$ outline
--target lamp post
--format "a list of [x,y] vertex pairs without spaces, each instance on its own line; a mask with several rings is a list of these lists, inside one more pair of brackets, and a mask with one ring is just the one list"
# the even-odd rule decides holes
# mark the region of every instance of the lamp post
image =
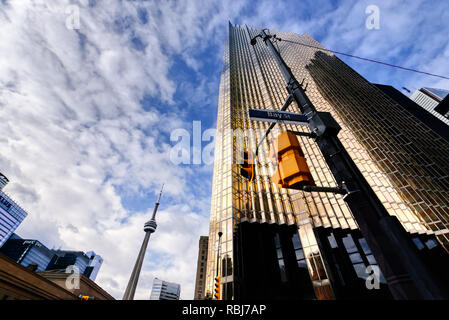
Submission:
[[151,219],[145,223],[144,227],[145,235],[141,248],[131,275],[125,292],[122,300],[133,300],[139,277],[147,247],[149,241],[150,235],[156,231],[157,225],[155,220],[156,214],[159,204],[162,193],[163,184],[156,203],[154,209]]
[[218,233],[219,239],[218,239],[217,256],[217,263],[216,276],[220,275],[219,274],[219,258],[221,246],[221,237],[223,233],[221,231],[219,232]]
[[215,296],[217,300],[220,300],[221,296],[221,292],[220,288],[221,282],[219,277],[220,263],[220,257],[221,241],[221,237],[223,233],[221,231],[217,233],[219,238],[218,240],[217,251],[217,259],[216,274],[215,281],[217,281],[217,277],[219,279],[217,284],[215,285],[219,287],[216,290],[218,289],[218,295],[217,297],[217,292]]

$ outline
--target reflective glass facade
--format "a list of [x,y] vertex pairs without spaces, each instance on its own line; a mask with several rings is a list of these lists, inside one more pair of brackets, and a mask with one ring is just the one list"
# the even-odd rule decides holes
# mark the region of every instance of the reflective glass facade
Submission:
[[[219,94],[216,137],[206,284],[206,294],[213,292],[219,231],[223,232],[220,254],[223,299],[234,299],[235,264],[235,232],[241,223],[295,226],[301,241],[292,240],[298,253],[298,265],[307,267],[317,299],[333,299],[338,290],[336,264],[331,262],[332,252],[340,252],[341,265],[351,269],[354,276],[363,279],[362,266],[375,265],[375,261],[360,235],[350,210],[340,195],[281,189],[270,181],[275,169],[266,152],[261,152],[258,157],[255,179],[250,183],[239,174],[237,147],[240,139],[235,131],[242,130],[244,147],[254,150],[270,123],[248,120],[248,109],[280,109],[288,95],[285,82],[276,63],[260,38],[254,48],[249,41],[260,31],[244,26],[229,26],[225,47]],[[410,234],[435,235],[443,247],[449,248],[449,144],[402,107],[332,54],[320,50],[282,41],[277,43],[282,56],[300,82],[304,79],[307,89],[306,93],[318,111],[330,112],[342,128],[339,138],[390,214],[395,215]],[[336,183],[314,140],[304,137],[298,137],[316,184],[325,187],[334,187]],[[271,31],[281,38],[324,48],[310,36]],[[290,130],[307,132],[309,128],[288,124],[276,125],[280,131]],[[300,112],[294,102],[287,111]],[[279,258],[278,270],[282,273],[283,258]],[[261,145],[267,150],[270,142],[266,141]]]
[[79,272],[90,278],[93,281],[95,281],[97,275],[100,267],[101,267],[103,260],[101,256],[97,255],[92,251],[85,253],[81,251],[52,250],[55,254],[55,255],[49,264],[46,270],[56,270],[65,269],[69,266],[75,266],[79,268]]
[[27,215],[27,213],[15,202],[6,194],[0,190],[0,248],[4,244],[17,228]]
[[150,296],[150,300],[179,300],[180,294],[180,285],[178,284],[165,281],[155,278],[153,282],[153,284],[152,291]]
[[0,252],[11,259],[25,267],[28,267],[35,264],[36,268],[35,271],[45,271],[50,262],[54,255],[53,251],[49,249],[37,240],[23,239],[14,234],[6,242],[3,247],[0,248]]
[[90,258],[88,259],[90,259],[88,267],[92,270],[90,273],[89,278],[94,282],[98,274],[100,268],[103,262],[103,258],[92,251],[90,251],[85,254]]

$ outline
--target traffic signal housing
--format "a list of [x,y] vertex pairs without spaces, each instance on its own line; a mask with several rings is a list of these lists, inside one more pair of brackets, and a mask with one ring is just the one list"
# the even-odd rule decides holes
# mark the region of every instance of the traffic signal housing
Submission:
[[303,186],[307,185],[311,186],[315,186],[315,183],[311,174],[298,140],[294,133],[287,131],[280,134],[277,138],[274,152],[277,152],[273,155],[276,157],[278,164],[276,171],[272,177],[272,181],[280,186],[280,187],[301,190]]
[[216,276],[218,277],[215,277],[215,290],[214,288],[215,293],[214,296],[216,300],[220,300],[220,293],[221,295],[220,288],[220,276]]
[[251,181],[253,180],[255,171],[253,157],[251,152],[245,150],[244,153],[244,160],[243,164],[240,164],[240,174]]

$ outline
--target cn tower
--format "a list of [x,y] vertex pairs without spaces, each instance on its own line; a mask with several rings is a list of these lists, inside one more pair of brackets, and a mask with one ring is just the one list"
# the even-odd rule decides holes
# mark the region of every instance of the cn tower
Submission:
[[133,270],[128,284],[122,300],[133,300],[139,277],[144,258],[147,247],[151,233],[155,233],[157,226],[155,219],[156,215],[162,193],[163,184],[157,200],[153,213],[152,218],[144,224],[145,237],[144,239],[138,256]]

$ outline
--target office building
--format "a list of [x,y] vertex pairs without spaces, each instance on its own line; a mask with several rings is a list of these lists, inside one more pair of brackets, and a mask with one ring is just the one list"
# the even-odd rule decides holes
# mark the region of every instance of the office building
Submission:
[[[217,267],[221,278],[221,290],[223,300],[251,298],[302,299],[391,298],[385,279],[379,273],[380,290],[368,290],[365,283],[368,276],[367,266],[376,267],[376,262],[351,213],[342,196],[329,193],[306,192],[282,188],[272,182],[271,177],[276,169],[266,151],[275,135],[271,134],[263,143],[258,158],[255,178],[251,181],[241,176],[237,160],[241,152],[237,150],[238,141],[243,140],[245,148],[254,151],[271,123],[248,120],[248,109],[281,109],[288,95],[284,78],[265,44],[259,39],[254,47],[249,41],[260,32],[256,29],[229,24],[225,47],[219,92],[210,224],[206,277],[206,294],[213,295]],[[449,143],[331,53],[296,43],[301,43],[324,49],[321,44],[308,35],[270,31],[282,39],[297,42],[278,41],[276,45],[295,76],[306,89],[306,93],[319,112],[330,112],[342,129],[339,134],[340,140],[378,197],[390,214],[396,216],[423,255],[431,256],[442,263],[449,247],[449,163],[447,159]],[[308,137],[297,136],[316,184],[325,187],[335,187],[336,183],[316,143]],[[279,124],[275,127],[281,132],[288,130],[307,132],[307,127],[291,124]],[[223,233],[218,267],[216,259],[219,231]],[[286,111],[300,112],[293,102]]]
[[175,283],[164,281],[157,278],[156,277],[153,281],[153,285],[150,297],[150,300],[179,300],[180,296],[180,285]]
[[90,272],[89,279],[95,281],[96,278],[98,274],[100,268],[103,262],[103,260],[101,256],[95,254],[95,252],[91,251],[90,251],[86,253],[86,256],[89,257],[90,262],[89,260],[88,268],[92,269],[93,270],[88,272]]
[[201,300],[205,299],[205,287],[207,259],[208,247],[208,236],[201,236],[199,242],[199,247],[197,264],[197,268],[195,285],[194,300]]
[[[73,294],[79,299],[84,296],[91,300],[115,300],[110,294],[103,289],[91,279],[83,274],[79,274],[79,281],[78,286],[74,286],[66,287],[67,280],[73,283],[73,274],[64,272],[64,270],[53,270],[51,271],[47,271],[37,272],[38,275],[52,282],[65,289]],[[72,277],[69,280],[68,277]]]
[[23,239],[14,233],[5,243],[0,252],[15,262],[31,269],[37,272],[61,270],[65,272],[68,266],[74,266],[78,268],[79,273],[84,275],[94,282],[103,261],[102,257],[96,254],[92,250],[86,253],[79,251],[53,250],[48,248],[39,241],[32,239]]
[[71,286],[67,286],[67,279],[71,274],[55,271],[45,271],[35,272],[34,267],[26,267],[17,263],[4,255],[0,253],[0,300],[80,300],[82,296],[87,296],[91,299],[98,300],[115,300],[112,296],[84,275],[80,274],[78,285],[74,285],[73,278],[69,279]]
[[47,247],[37,240],[27,239],[23,239],[15,234],[13,234],[5,243],[0,249],[0,252],[17,263],[25,267],[29,267],[35,271],[45,271],[50,262],[55,254],[52,250],[48,249]]
[[[405,95],[398,90],[391,86],[387,85],[377,84],[373,84],[378,88],[384,93],[410,113],[426,125],[436,133],[442,137],[449,142],[449,129],[447,125],[442,121],[427,111],[422,107]],[[449,102],[449,96],[445,99]]]
[[433,110],[442,116],[446,119],[449,119],[449,93],[437,106],[437,107]]
[[5,185],[9,181],[4,175],[0,174],[0,248],[14,232],[27,215],[27,212],[23,209],[2,190]]
[[[449,112],[447,103],[442,103],[445,98],[449,95],[449,91],[443,89],[427,88],[426,87],[415,91],[409,98],[414,101],[424,109],[431,114],[437,118],[442,121],[447,125],[449,125],[449,120],[446,114]],[[442,107],[446,105],[446,108]]]
[[47,271],[54,270],[65,270],[69,266],[74,266],[78,268],[79,272],[94,281],[97,275],[103,261],[101,257],[97,255],[92,251],[87,254],[81,251],[54,250],[53,250],[55,254],[49,264],[48,263]]
[[0,253],[0,300],[79,300],[78,297],[64,288],[41,276],[31,269],[18,264],[4,255]]

